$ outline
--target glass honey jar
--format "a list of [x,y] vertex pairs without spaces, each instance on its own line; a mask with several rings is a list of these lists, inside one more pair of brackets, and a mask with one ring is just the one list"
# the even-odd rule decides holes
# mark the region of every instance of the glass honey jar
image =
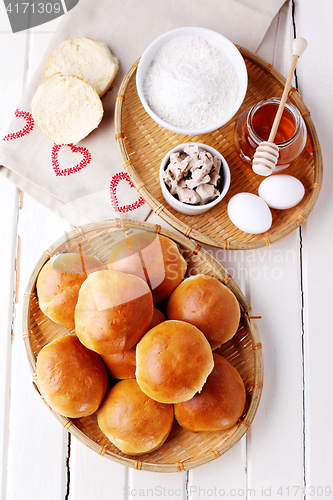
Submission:
[[[248,108],[242,112],[237,121],[234,132],[234,140],[236,149],[241,159],[248,163],[252,169],[252,160],[257,147],[263,141],[267,141],[270,133],[277,110],[280,102],[280,98],[272,97],[260,101],[253,106]],[[278,145],[279,151],[279,155],[277,163],[273,173],[278,173],[286,169],[302,152],[305,146],[307,137],[306,125],[298,109],[291,103],[288,100],[285,105],[278,129],[274,141]]]

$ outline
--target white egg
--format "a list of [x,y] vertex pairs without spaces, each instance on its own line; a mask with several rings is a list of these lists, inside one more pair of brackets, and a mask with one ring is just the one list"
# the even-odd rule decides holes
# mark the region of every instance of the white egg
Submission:
[[266,202],[269,207],[277,209],[287,209],[295,206],[301,201],[304,195],[305,191],[303,184],[296,178],[289,175],[281,174],[279,175],[273,175],[264,179],[260,184],[258,192],[259,196]]
[[265,232],[271,227],[272,221],[272,215],[270,210],[266,203],[259,196],[249,193],[243,192],[235,195],[230,199],[227,207],[228,215],[232,223],[240,230],[250,234],[259,234]]

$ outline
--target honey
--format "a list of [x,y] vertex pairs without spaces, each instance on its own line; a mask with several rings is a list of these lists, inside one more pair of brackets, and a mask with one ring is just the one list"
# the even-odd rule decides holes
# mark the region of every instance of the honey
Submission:
[[[255,105],[246,109],[238,118],[235,128],[234,136],[236,149],[241,158],[251,166],[253,157],[257,147],[263,141],[267,141],[270,133],[280,100],[277,98],[270,98],[259,102]],[[300,155],[304,148],[307,136],[305,123],[297,108],[289,102],[287,102],[284,109],[274,141],[278,146],[279,150],[279,157],[274,172],[279,172],[285,169]]]

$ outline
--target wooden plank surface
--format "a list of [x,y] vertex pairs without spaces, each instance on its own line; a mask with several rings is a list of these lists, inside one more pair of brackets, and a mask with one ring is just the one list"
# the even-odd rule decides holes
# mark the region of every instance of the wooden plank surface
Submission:
[[[287,237],[271,246],[252,253],[248,252],[246,258],[249,277],[247,296],[251,303],[255,314],[262,316],[258,323],[263,347],[264,361],[264,387],[261,402],[256,419],[248,435],[248,498],[253,499],[259,497],[283,498],[288,492],[295,498],[303,498],[304,465],[303,460],[303,385],[301,309],[300,266],[300,233],[296,231]],[[293,22],[292,15],[292,5],[287,3],[282,10],[277,20],[277,28],[274,41],[272,31],[269,40],[265,40],[258,53],[286,77],[292,58]],[[273,54],[268,53],[273,46]],[[299,66],[303,63],[300,59]],[[294,78],[292,84],[296,84]]]
[[[11,410],[10,406],[11,392],[11,376],[12,344],[15,302],[16,280],[16,274],[15,270],[18,238],[17,231],[17,222],[19,207],[19,191],[15,186],[5,179],[0,179],[0,202],[1,214],[4,214],[1,225],[0,266],[0,274],[2,283],[1,306],[1,331],[2,347],[0,351],[0,398],[1,402],[0,419],[1,436],[0,441],[0,484],[1,498],[6,498],[7,484],[7,470],[9,437]],[[26,40],[26,35],[20,35],[15,39],[13,39],[5,10],[0,10],[0,43],[2,47],[6,46],[9,50],[0,50],[0,68],[6,68],[6,72],[0,71],[0,107],[1,111],[0,132],[2,138],[5,134],[7,126],[16,108],[16,104],[22,93],[23,87]],[[16,61],[12,60],[14,52],[16,56]]]
[[[333,367],[330,355],[333,351],[333,338],[330,332],[331,295],[330,291],[333,278],[333,267],[330,262],[333,244],[333,232],[332,163],[333,151],[332,134],[333,92],[332,87],[333,61],[329,51],[333,45],[333,34],[329,26],[333,13],[333,3],[320,1],[315,5],[309,0],[305,0],[296,12],[297,32],[306,34],[309,45],[299,72],[300,90],[307,104],[316,127],[321,145],[324,162],[324,181],[318,201],[306,224],[302,228],[303,280],[303,291],[304,307],[303,311],[304,349],[305,452],[306,490],[307,498],[333,497],[333,480],[332,467],[326,466],[333,463],[333,442],[331,428],[331,417],[333,409],[332,391]],[[320,37],[313,29],[313,19],[320,19]]]
[[[26,283],[38,257],[55,240],[71,229],[70,225],[47,210],[26,195],[22,199],[18,189],[0,176],[1,213],[6,214],[1,224],[0,269],[3,285],[1,289],[2,347],[0,351],[1,443],[0,465],[1,500],[58,500],[62,499],[79,500],[105,498],[112,500],[140,498],[174,498],[197,500],[204,497],[267,498],[333,498],[331,466],[333,459],[330,419],[333,403],[330,397],[333,368],[330,360],[333,344],[328,318],[330,290],[333,277],[330,255],[333,242],[330,158],[333,154],[331,117],[333,113],[331,82],[333,75],[333,64],[330,55],[333,39],[330,23],[333,13],[332,3],[322,0],[315,4],[309,0],[295,1],[295,16],[297,35],[308,39],[309,45],[297,69],[300,91],[311,112],[322,146],[325,166],[324,183],[317,205],[302,228],[272,246],[258,250],[233,252],[207,248],[232,275],[252,304],[254,313],[263,316],[258,322],[264,353],[264,388],[261,403],[253,424],[244,438],[231,450],[217,460],[187,473],[161,474],[131,470],[97,455],[68,434],[54,418],[33,388],[21,334],[22,302]],[[24,34],[12,35],[3,5],[0,9],[0,65],[7,70],[0,72],[0,101],[2,116],[0,131],[3,135],[25,87],[34,71],[60,19]],[[273,23],[258,52],[286,76],[289,67],[293,34],[291,4],[287,3]],[[154,213],[147,220],[164,224]],[[321,30],[313,25],[314,18],[321,20]],[[20,251],[19,269],[17,256],[19,247]]]

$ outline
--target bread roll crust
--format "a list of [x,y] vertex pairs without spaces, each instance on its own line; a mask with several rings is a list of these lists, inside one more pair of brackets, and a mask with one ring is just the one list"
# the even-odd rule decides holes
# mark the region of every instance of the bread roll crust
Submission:
[[235,425],[243,413],[246,400],[246,393],[244,384],[242,379],[237,371],[228,361],[218,354],[214,353],[214,368],[209,376],[201,392],[196,394],[191,400],[174,405],[176,419],[180,425],[191,432],[214,431],[218,431],[227,429]]
[[73,253],[60,254],[50,259],[42,268],[37,278],[36,287],[38,298],[39,306],[42,312],[53,321],[69,328],[75,328],[74,314],[80,288],[90,272],[94,272],[98,269],[105,269],[104,264],[96,258],[92,256]]
[[107,371],[100,357],[94,352],[87,349],[79,340],[76,335],[69,334],[51,342],[42,349],[37,356],[36,371],[40,388],[46,400],[53,410],[67,417],[76,418],[92,415],[99,407],[104,397],[107,387]]
[[[129,350],[122,353],[102,356],[104,362],[110,375],[116,379],[120,379],[135,378],[136,366],[136,350],[135,346]],[[153,316],[149,328],[150,329],[156,326],[166,320],[166,316],[160,311],[156,308],[153,309]]]
[[166,299],[183,279],[185,275],[187,267],[187,263],[181,254],[176,243],[172,240],[162,235],[146,231],[140,231],[129,236],[125,235],[123,239],[115,244],[111,249],[108,261],[108,268],[130,273],[140,277],[146,281],[151,288],[155,304]]
[[205,335],[213,349],[215,349],[227,341],[231,339],[238,329],[240,318],[240,309],[239,304],[233,292],[229,289],[217,279],[204,274],[200,274],[185,279],[174,291],[168,300],[167,309],[167,315],[169,319],[186,321],[192,324],[201,330]]
[[158,325],[159,324],[167,320],[165,314],[158,309],[156,308],[154,308],[153,315],[150,325],[149,329],[151,329]]
[[138,344],[136,350],[136,378],[141,389],[149,396],[157,401],[170,404],[188,400],[197,392],[201,390],[214,365],[212,352],[209,344],[202,332],[192,325],[181,321],[165,321],[147,332]]
[[101,355],[102,358],[110,375],[115,379],[122,379],[135,378],[136,364],[136,351],[135,346],[127,351],[117,354]]
[[153,315],[153,301],[151,292],[147,284],[138,277],[116,271],[104,270],[91,274],[81,286],[75,312],[75,323],[76,333],[84,345],[102,355],[111,354],[117,354],[128,350],[136,344],[148,329]]
[[153,451],[160,447],[166,440],[172,428],[174,417],[173,406],[156,402],[143,393],[134,379],[130,379],[120,381],[110,389],[97,413],[97,419],[99,427],[114,445],[120,449],[123,453],[136,456]]

